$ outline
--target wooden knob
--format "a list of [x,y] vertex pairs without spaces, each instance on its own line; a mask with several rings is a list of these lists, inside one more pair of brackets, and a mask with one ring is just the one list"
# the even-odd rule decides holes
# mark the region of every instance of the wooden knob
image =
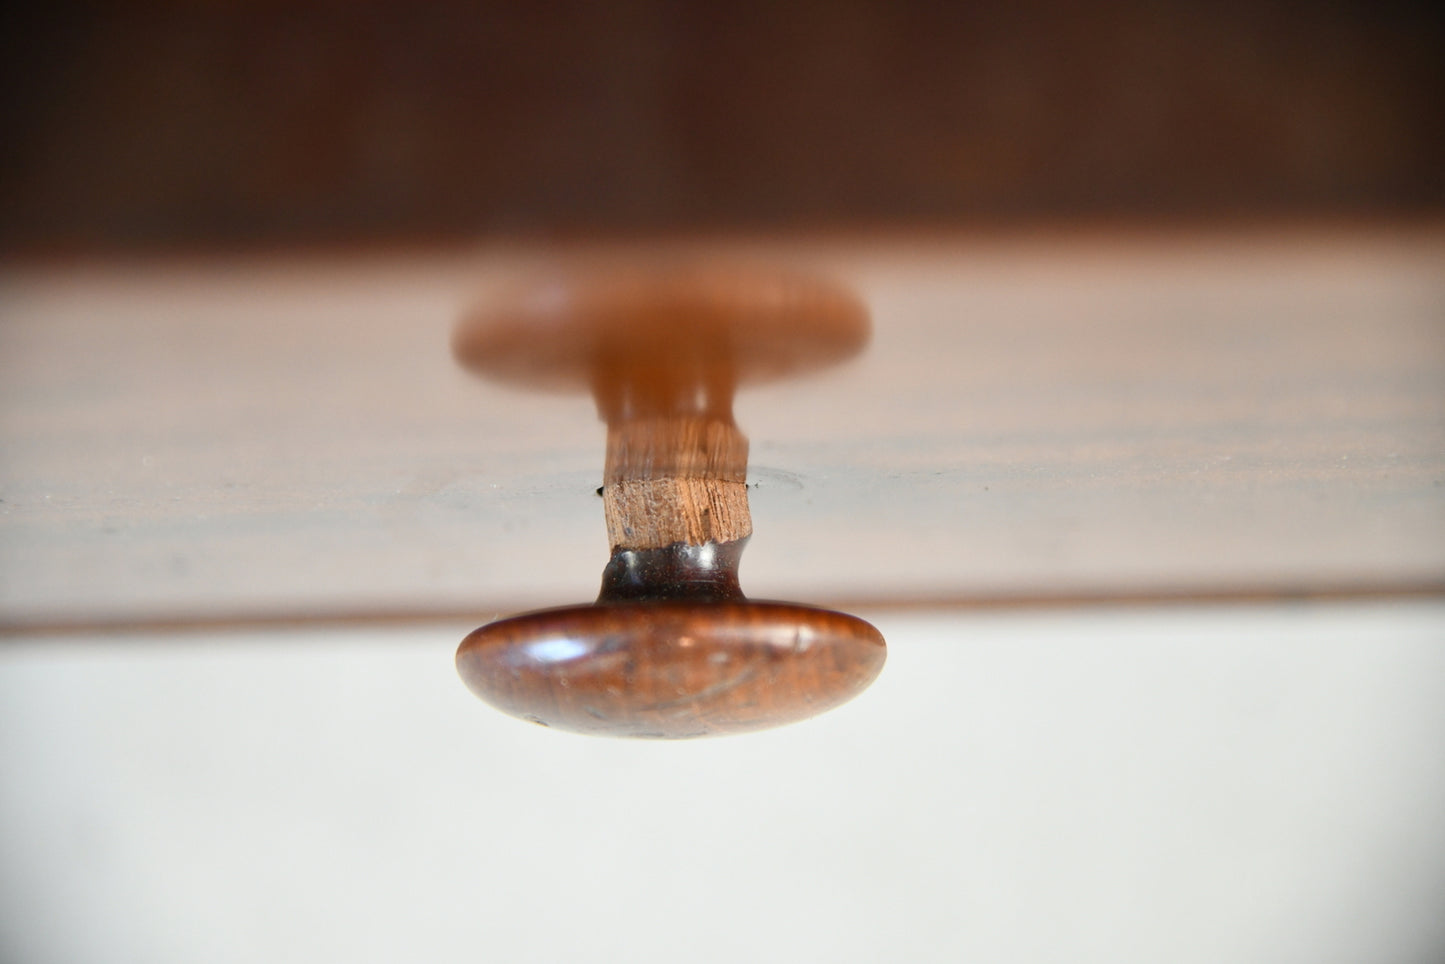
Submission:
[[538,388],[590,390],[609,429],[603,492],[611,555],[596,604],[540,611],[494,622],[471,633],[457,650],[457,670],[473,693],[505,712],[543,725],[602,735],[681,738],[761,729],[807,718],[853,698],[880,673],[887,651],[882,636],[869,623],[845,614],[788,603],[747,601],[740,588],[736,568],[752,530],[746,491],[747,441],[732,419],[732,393],[740,384],[781,377],[838,361],[860,351],[868,339],[867,313],[855,298],[836,286],[798,275],[653,262],[557,274],[508,289],[462,322],[453,349],[464,366],[486,377]]

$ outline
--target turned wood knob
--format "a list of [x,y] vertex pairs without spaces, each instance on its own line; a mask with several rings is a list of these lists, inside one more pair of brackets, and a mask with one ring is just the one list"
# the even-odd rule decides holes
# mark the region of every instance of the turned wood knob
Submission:
[[590,391],[609,430],[603,492],[611,554],[597,603],[523,614],[478,628],[463,641],[456,656],[459,673],[472,692],[506,713],[547,726],[602,735],[679,738],[755,730],[804,719],[852,699],[880,673],[887,652],[882,636],[871,624],[844,614],[791,603],[749,601],[738,586],[738,563],[752,530],[746,490],[747,439],[733,422],[732,397],[737,387],[835,363],[862,350],[870,333],[866,311],[856,298],[836,286],[804,276],[667,262],[629,263],[538,277],[499,293],[458,325],[452,346],[460,363],[483,377],[534,388]]

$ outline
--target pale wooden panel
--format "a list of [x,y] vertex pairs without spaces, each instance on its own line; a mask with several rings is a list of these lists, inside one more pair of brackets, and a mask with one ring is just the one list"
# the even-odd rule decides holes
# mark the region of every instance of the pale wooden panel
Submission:
[[[873,307],[876,329],[871,352],[843,370],[742,395],[737,417],[751,438],[755,536],[743,566],[744,586],[755,596],[880,603],[1024,596],[1416,587],[1445,579],[1445,231],[1420,230],[955,238],[733,246],[723,253],[805,261],[855,285]],[[440,256],[252,259],[9,269],[0,293],[0,623],[486,612],[593,595],[607,551],[599,498],[603,433],[586,399],[531,396],[474,382],[453,366],[446,338],[459,309],[497,279],[547,252],[491,249]]]

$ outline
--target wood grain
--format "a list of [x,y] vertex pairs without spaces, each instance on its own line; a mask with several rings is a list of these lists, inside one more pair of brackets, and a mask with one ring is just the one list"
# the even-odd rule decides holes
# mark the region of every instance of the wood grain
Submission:
[[[874,343],[858,361],[799,383],[742,390],[736,416],[750,438],[753,536],[744,578],[752,594],[842,605],[963,601],[1240,596],[1439,587],[1445,569],[1445,228],[1357,228],[827,240],[716,245],[721,252],[796,261],[849,283],[874,314]],[[389,614],[494,614],[573,600],[591,593],[609,546],[599,498],[605,434],[584,398],[534,396],[478,383],[455,366],[448,349],[451,326],[474,299],[549,261],[555,250],[494,247],[421,256],[206,260],[6,267],[0,281],[0,622],[8,626],[179,624]]]
[[472,633],[457,651],[457,669],[473,693],[504,712],[538,724],[597,735],[674,739],[748,732],[799,721],[840,705],[864,690],[882,670],[886,654],[883,638],[870,624],[851,616],[798,605],[765,602],[703,603],[654,602],[645,604],[601,605],[548,610],[495,622]]
[[609,544],[613,548],[643,549],[664,547],[678,543],[697,545],[709,542],[731,542],[747,538],[753,533],[745,482],[683,477],[610,483],[604,488],[604,502]]
[[661,548],[676,543],[697,545],[708,542],[731,542],[747,538],[753,533],[746,489],[748,442],[730,417],[679,414],[621,421],[608,426],[603,489],[604,513],[611,548]]

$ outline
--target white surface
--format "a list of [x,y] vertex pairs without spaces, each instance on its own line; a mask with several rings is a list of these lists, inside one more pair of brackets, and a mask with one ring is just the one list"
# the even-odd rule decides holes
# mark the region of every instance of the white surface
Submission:
[[0,958],[7,962],[559,961],[777,961],[1424,962],[1441,960],[1445,928],[1445,604],[878,618],[892,645],[889,667],[871,692],[831,716],[770,734],[682,744],[609,742],[545,731],[495,714],[468,696],[449,667],[456,633],[444,630],[139,642],[13,642],[0,649]]

